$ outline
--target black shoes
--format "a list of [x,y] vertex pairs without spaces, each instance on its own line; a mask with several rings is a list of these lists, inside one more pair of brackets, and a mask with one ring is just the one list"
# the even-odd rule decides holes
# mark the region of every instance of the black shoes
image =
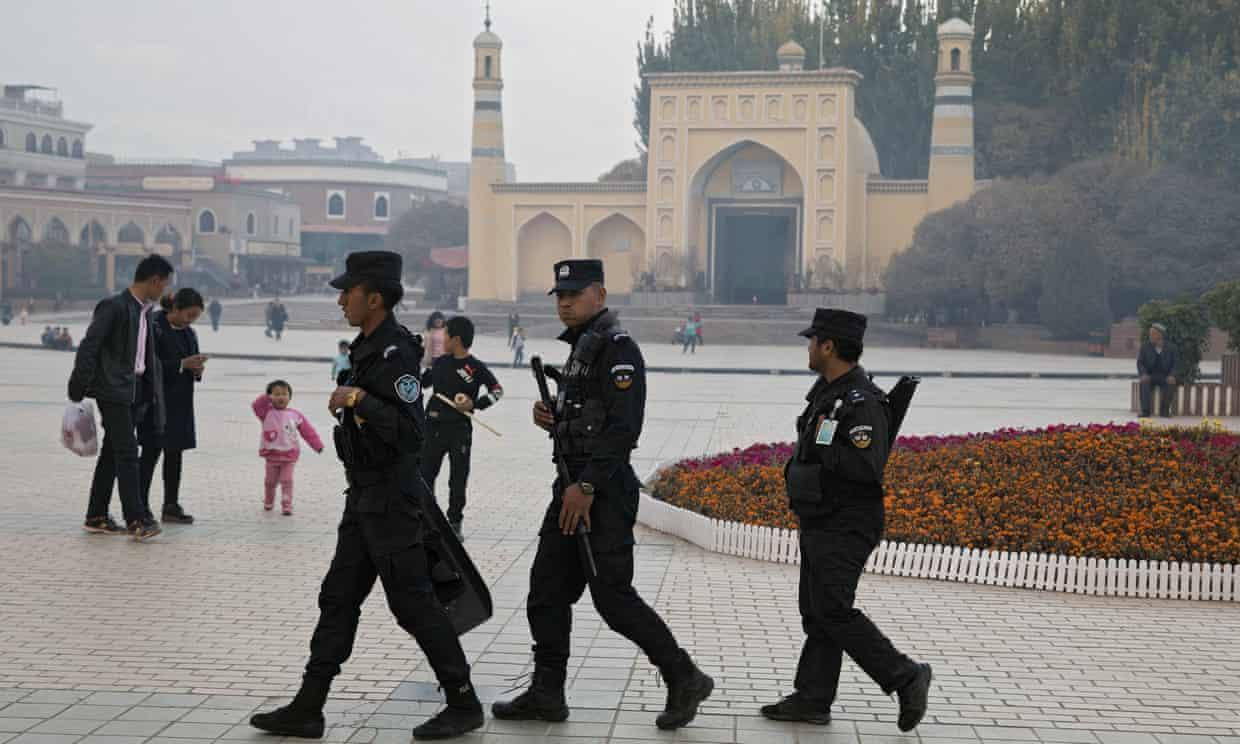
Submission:
[[158,522],[151,517],[147,517],[139,520],[134,520],[129,523],[129,533],[132,539],[137,542],[143,542],[157,536],[162,533],[162,528]]
[[829,704],[811,700],[798,693],[794,693],[773,704],[761,707],[761,714],[768,719],[779,721],[804,722],[819,725],[829,724],[831,720]]
[[567,672],[546,667],[535,667],[530,687],[511,701],[496,701],[492,707],[492,713],[495,718],[503,720],[540,720],[550,722],[563,722],[569,717],[569,709],[565,701],[564,686]]
[[446,689],[447,707],[426,722],[412,730],[414,740],[429,740],[454,738],[481,727],[484,722],[483,709],[471,684],[467,683],[454,689]]
[[163,506],[162,515],[162,521],[166,523],[191,524],[194,522],[193,516],[185,512],[179,504],[172,504]]
[[87,532],[95,534],[120,535],[127,535],[129,531],[122,527],[109,516],[104,516],[86,519],[83,525],[83,529]]
[[668,691],[665,709],[656,719],[656,726],[662,730],[673,730],[687,725],[695,717],[700,703],[709,697],[714,688],[714,680],[702,672],[685,655],[680,669],[674,677],[665,673],[665,680],[668,686]]
[[317,739],[323,737],[325,725],[322,713],[295,708],[290,705],[278,708],[270,712],[256,714],[250,718],[250,724],[254,727],[270,733],[295,737]]
[[919,662],[916,676],[897,691],[899,702],[899,709],[898,726],[901,731],[906,732],[913,730],[920,722],[926,713],[928,704],[928,694],[932,678],[931,665]]

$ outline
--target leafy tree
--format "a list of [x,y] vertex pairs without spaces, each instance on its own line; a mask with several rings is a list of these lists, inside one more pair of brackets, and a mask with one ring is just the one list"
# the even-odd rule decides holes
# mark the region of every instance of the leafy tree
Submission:
[[1227,333],[1229,337],[1228,348],[1233,351],[1240,352],[1240,279],[1219,284],[1204,295],[1202,299],[1209,312],[1210,319],[1214,325]]
[[465,206],[449,201],[425,201],[416,204],[400,216],[389,230],[385,243],[386,249],[403,254],[407,274],[425,271],[429,263],[430,252],[433,248],[465,245],[468,240],[468,210]]
[[647,164],[646,153],[642,152],[636,157],[620,161],[605,173],[599,176],[598,181],[603,182],[614,182],[645,181],[647,177]]
[[1180,384],[1187,385],[1196,381],[1200,374],[1200,362],[1208,343],[1209,323],[1204,306],[1197,302],[1175,303],[1156,299],[1144,305],[1137,312],[1143,338],[1147,335],[1150,327],[1155,322],[1162,323],[1167,329],[1166,337],[1175,344],[1178,351],[1177,367],[1174,374]]

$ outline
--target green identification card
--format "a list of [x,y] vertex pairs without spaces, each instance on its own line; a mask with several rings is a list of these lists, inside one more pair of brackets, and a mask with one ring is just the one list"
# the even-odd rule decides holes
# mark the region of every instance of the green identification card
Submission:
[[828,446],[832,443],[838,424],[836,420],[824,418],[820,421],[815,439],[815,444],[819,445]]

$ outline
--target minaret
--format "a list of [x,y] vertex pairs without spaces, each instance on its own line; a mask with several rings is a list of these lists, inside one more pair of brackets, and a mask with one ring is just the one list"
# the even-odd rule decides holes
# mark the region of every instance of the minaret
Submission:
[[505,180],[505,159],[501,103],[502,95],[501,38],[491,31],[490,5],[488,1],[484,24],[486,29],[474,39],[474,103],[470,176],[469,221],[469,281],[468,294],[470,298],[489,299],[506,298],[508,293],[499,291],[496,274],[497,261],[494,240],[495,203],[491,184]]
[[970,24],[958,17],[952,17],[939,26],[937,34],[939,42],[938,63],[935,79],[936,89],[929,169],[928,195],[930,212],[938,211],[971,197],[974,190],[974,114],[972,100],[973,75],[971,54],[974,32]]

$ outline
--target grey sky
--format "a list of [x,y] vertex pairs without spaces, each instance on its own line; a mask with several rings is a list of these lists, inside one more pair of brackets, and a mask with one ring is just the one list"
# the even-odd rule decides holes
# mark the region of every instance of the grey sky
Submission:
[[[68,117],[94,123],[87,149],[129,157],[180,157],[219,160],[261,138],[361,136],[386,158],[434,154],[453,160],[467,158],[470,134],[472,38],[481,30],[482,0],[114,0],[38,0],[6,14],[5,42],[0,47],[0,82],[44,84],[58,89]],[[671,0],[493,0],[494,30],[504,38],[506,148],[522,180],[593,180],[614,162],[633,155],[636,136],[631,125],[636,46],[652,13],[660,30],[669,26]]]

